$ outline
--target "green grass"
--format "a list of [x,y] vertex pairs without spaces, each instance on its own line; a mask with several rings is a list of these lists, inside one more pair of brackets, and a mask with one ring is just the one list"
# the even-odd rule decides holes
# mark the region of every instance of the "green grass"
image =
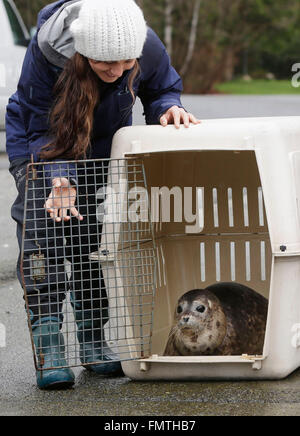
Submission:
[[214,88],[219,92],[227,94],[257,95],[263,95],[286,94],[296,94],[300,95],[300,88],[294,88],[289,80],[253,80],[249,82],[245,81],[241,79],[237,79],[232,81],[220,84]]

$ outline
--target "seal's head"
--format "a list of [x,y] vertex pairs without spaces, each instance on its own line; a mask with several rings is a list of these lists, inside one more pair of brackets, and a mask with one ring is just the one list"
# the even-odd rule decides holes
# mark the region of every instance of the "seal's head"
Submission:
[[174,316],[174,323],[171,334],[175,343],[174,344],[178,351],[183,355],[204,355],[213,354],[214,350],[223,342],[226,334],[226,318],[219,300],[214,294],[207,290],[195,289],[184,294],[178,301]]

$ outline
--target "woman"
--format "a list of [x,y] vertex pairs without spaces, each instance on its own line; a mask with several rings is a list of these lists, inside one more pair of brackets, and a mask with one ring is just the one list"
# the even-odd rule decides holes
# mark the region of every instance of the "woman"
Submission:
[[[88,254],[99,246],[99,225],[96,220],[95,199],[90,202],[91,193],[82,188],[87,185],[103,184],[102,175],[94,180],[90,167],[83,175],[69,160],[109,158],[113,135],[120,127],[132,125],[132,108],[136,95],[140,97],[144,107],[147,124],[174,124],[178,129],[182,122],[187,127],[200,121],[183,109],[180,100],[182,86],[180,78],[171,65],[165,48],[153,31],[147,27],[142,12],[133,0],[102,0],[64,1],[60,0],[47,6],[39,14],[37,35],[32,40],[26,54],[17,92],[11,97],[7,109],[7,150],[11,164],[10,170],[14,177],[19,194],[12,208],[12,217],[17,223],[17,236],[21,248],[24,207],[25,173],[28,161],[67,161],[59,164],[46,164],[37,172],[35,198],[28,197],[29,209],[27,221],[32,223],[24,248],[24,284],[20,268],[20,257],[17,268],[19,281],[26,289],[28,306],[34,342],[42,371],[37,371],[37,383],[40,388],[48,389],[73,386],[74,374],[67,366],[64,354],[64,340],[60,330],[62,325],[62,305],[67,291],[71,289],[71,300],[74,311],[82,365],[95,372],[104,375],[121,373],[121,364],[105,343],[103,329],[108,317],[108,303],[104,284],[98,270],[90,270]],[[34,255],[45,262],[47,274],[36,281],[29,273]],[[71,276],[66,281],[65,258],[71,261]],[[48,182],[47,187],[39,185],[44,177]],[[46,227],[45,220],[53,222]],[[91,183],[85,183],[92,176]],[[81,223],[74,226],[74,220]]]

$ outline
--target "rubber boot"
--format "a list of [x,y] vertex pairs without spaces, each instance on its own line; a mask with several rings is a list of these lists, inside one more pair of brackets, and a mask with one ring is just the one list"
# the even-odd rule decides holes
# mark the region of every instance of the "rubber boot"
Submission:
[[60,330],[59,320],[56,318],[43,318],[32,325],[33,338],[38,358],[38,366],[44,370],[40,371],[36,371],[37,384],[40,389],[65,389],[74,385],[75,379],[73,371],[68,368],[47,369],[47,368],[68,366],[65,357],[65,351],[64,338]]
[[[80,358],[81,362],[86,369],[94,372],[100,375],[113,376],[120,376],[124,375],[118,355],[113,352],[105,341],[104,330],[100,319],[92,319],[92,310],[82,310],[80,302],[75,304],[71,296],[72,305],[74,310],[74,314],[77,327],[77,336],[80,346]],[[98,315],[101,310],[97,310]]]

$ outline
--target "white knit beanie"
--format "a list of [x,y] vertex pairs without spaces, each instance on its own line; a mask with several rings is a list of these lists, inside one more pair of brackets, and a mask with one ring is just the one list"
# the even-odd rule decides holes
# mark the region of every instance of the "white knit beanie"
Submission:
[[75,50],[86,57],[98,61],[117,61],[137,58],[141,56],[147,33],[147,28],[143,13],[134,0],[84,0],[77,19],[73,21],[70,29],[74,39],[75,46]]

